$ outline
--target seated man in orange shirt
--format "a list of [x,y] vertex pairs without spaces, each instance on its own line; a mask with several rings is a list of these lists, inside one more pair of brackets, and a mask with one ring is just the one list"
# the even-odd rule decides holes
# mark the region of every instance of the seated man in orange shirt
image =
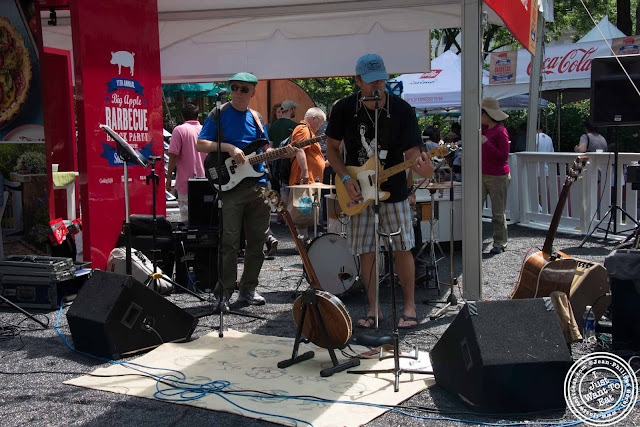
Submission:
[[[325,165],[325,160],[319,143],[315,143],[298,150],[295,157],[292,162],[289,180],[289,185],[304,184],[317,181],[322,181]],[[291,139],[291,143],[301,142],[315,137],[318,130],[326,120],[326,115],[320,108],[312,107],[306,113],[302,122],[294,129]]]

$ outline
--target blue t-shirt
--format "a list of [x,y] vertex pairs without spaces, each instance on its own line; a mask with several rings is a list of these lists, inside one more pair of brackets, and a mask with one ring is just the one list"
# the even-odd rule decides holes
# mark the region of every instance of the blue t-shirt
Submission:
[[[264,131],[260,129],[253,116],[250,110],[243,112],[234,109],[229,101],[221,107],[220,118],[220,122],[222,130],[221,135],[222,142],[229,143],[241,149],[243,149],[252,142],[261,138],[269,139],[265,129]],[[200,133],[199,138],[205,139],[211,141],[217,141],[217,118],[218,110],[214,109],[208,115]],[[253,181],[266,184],[267,180],[265,176],[258,178],[247,178]],[[264,172],[264,165],[260,163],[254,165],[254,169],[260,172]],[[263,151],[259,149],[258,154]],[[264,123],[262,127],[264,129]]]

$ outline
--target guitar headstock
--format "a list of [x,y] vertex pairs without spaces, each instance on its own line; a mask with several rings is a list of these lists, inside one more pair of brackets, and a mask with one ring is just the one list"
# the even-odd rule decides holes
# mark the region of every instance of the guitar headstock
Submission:
[[573,165],[571,165],[567,173],[566,183],[573,182],[579,178],[586,166],[588,162],[588,156],[582,155],[577,157],[574,161]]
[[428,155],[430,157],[440,157],[445,156],[460,149],[456,144],[440,144],[433,147],[429,150]]

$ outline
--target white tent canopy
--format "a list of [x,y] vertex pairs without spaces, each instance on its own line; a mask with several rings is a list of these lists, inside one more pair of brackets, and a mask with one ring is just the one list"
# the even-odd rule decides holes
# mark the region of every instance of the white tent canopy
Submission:
[[600,22],[577,42],[589,42],[603,40],[603,34],[605,39],[609,40],[611,39],[625,37],[626,35],[610,22],[608,15],[605,15]]
[[[175,0],[158,0],[162,83],[205,82],[222,81],[240,70],[253,72],[261,79],[280,79],[353,75],[355,59],[365,52],[376,52],[384,58],[389,72],[394,74],[420,71],[426,68],[429,49],[428,29],[461,27],[461,0],[331,0],[319,3],[315,0]],[[45,46],[72,50],[70,21],[68,11],[58,11],[58,26],[48,26],[49,13],[43,11],[41,16]],[[491,22],[502,23],[494,12],[487,8]]]
[[[421,73],[402,74],[391,81],[403,82],[403,92],[402,97],[411,105],[419,110],[425,110],[431,113],[459,111],[461,106],[462,69],[461,58],[449,49],[431,61],[431,72]],[[528,95],[515,95],[500,100],[501,109],[528,109]],[[489,81],[488,71],[483,76],[483,85],[487,85]],[[541,108],[546,108],[546,101],[541,99],[540,104]]]

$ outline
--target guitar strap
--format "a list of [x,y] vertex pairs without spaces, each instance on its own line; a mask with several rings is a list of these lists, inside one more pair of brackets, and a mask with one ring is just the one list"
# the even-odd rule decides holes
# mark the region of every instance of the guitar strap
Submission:
[[264,136],[266,136],[262,122],[261,118],[260,118],[259,114],[256,110],[250,109],[249,109],[257,125]]

